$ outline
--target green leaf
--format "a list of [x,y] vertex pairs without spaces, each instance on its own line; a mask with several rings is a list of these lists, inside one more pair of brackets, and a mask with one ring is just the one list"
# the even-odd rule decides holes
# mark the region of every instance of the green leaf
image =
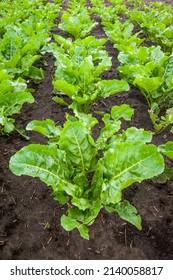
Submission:
[[59,137],[62,128],[60,126],[56,126],[53,120],[49,119],[45,119],[47,120],[38,121],[40,120],[34,120],[29,123],[26,127],[26,130],[31,131],[35,131],[40,133],[50,139],[55,137]]
[[61,218],[61,224],[63,228],[67,231],[70,231],[74,229],[79,227],[79,222],[76,221],[76,220],[69,217],[65,215],[64,214]]
[[52,99],[57,103],[65,106],[69,106],[69,105],[63,98],[59,97],[53,97]]
[[53,188],[53,191],[65,191],[69,195],[80,196],[82,189],[78,186],[70,182],[70,177],[72,176],[73,172],[72,166],[70,166],[66,159],[65,153],[59,150],[54,146],[48,146],[36,144],[32,144],[23,148],[19,151],[13,156],[11,157],[9,165],[11,171],[17,176],[26,175],[39,178],[45,183]]
[[143,143],[147,143],[151,142],[152,138],[152,132],[148,131],[146,131],[143,129],[138,129],[135,127],[131,127],[129,128],[125,131],[123,133],[124,139],[129,141],[142,141]]
[[106,143],[109,138],[113,136],[115,132],[116,132],[120,129],[121,125],[121,122],[119,121],[115,121],[117,122],[111,123],[106,124],[104,128],[102,129],[98,138],[96,142],[98,149],[104,149],[106,147]]
[[145,77],[136,77],[133,83],[133,85],[138,87],[143,91],[147,92],[147,93],[152,95],[154,97],[156,93],[154,92],[162,85],[163,81],[163,78],[161,77],[150,77],[152,78],[148,77],[147,78]]
[[88,225],[88,226],[92,224],[93,224],[93,223],[98,215],[101,209],[102,209],[102,205],[100,199],[98,199],[92,202],[90,202],[90,209],[87,210],[85,216],[84,220],[84,224]]
[[91,183],[91,188],[90,190],[92,194],[92,196],[94,199],[98,199],[98,197],[100,197],[102,191],[103,179],[103,172],[101,160],[100,159],[97,163],[93,177]]
[[137,182],[141,182],[146,179],[149,179],[160,174],[164,171],[164,162],[163,158],[154,145],[147,145],[139,141],[125,141],[127,142],[117,144],[114,149],[110,149],[106,152],[102,161],[103,174],[104,182],[102,188],[102,192],[101,197],[104,204],[117,203],[121,200],[121,191],[125,188],[129,187],[132,183]]
[[140,231],[142,229],[141,224],[141,218],[137,213],[137,212],[136,208],[132,205],[126,200],[124,200],[124,201],[114,205],[108,206],[105,207],[108,212],[117,212],[120,217],[125,220],[137,227]]
[[1,106],[3,107],[4,105],[4,111],[3,111],[5,116],[10,116],[14,114],[18,114],[19,113],[22,106],[25,102],[32,103],[34,102],[34,99],[32,95],[28,92],[15,92],[17,93],[10,92],[6,92],[8,93],[1,95],[0,93],[0,108]]
[[88,131],[98,123],[98,120],[91,115],[93,114],[86,114],[76,111],[74,111],[75,116],[79,119],[78,120],[82,122],[85,127],[86,127]]
[[169,141],[167,143],[159,146],[159,148],[160,152],[172,160],[173,160],[173,142]]
[[55,88],[58,92],[67,94],[70,98],[73,98],[73,96],[76,92],[76,87],[73,85],[68,83],[67,81],[63,80],[56,80],[53,84]]
[[150,131],[146,131],[143,129],[138,129],[135,127],[131,127],[129,128],[121,134],[114,135],[110,140],[109,143],[108,147],[112,149],[119,143],[127,141],[140,141],[144,143],[148,143],[151,142],[152,138],[152,133]]
[[171,177],[173,177],[173,168],[165,168],[164,172],[158,176],[153,178],[152,177],[152,181],[155,183],[164,184],[169,180],[170,180]]
[[133,83],[134,79],[139,76],[139,77],[144,76],[145,78],[146,74],[148,76],[150,71],[148,69],[148,72],[145,66],[144,68],[144,66],[140,64],[134,64],[136,65],[131,64],[133,65],[125,65],[118,67],[118,71],[123,75],[121,76],[129,81],[129,82]]
[[31,103],[35,102],[33,97],[30,93],[26,91],[26,83],[21,79],[20,79],[13,81],[11,79],[4,70],[0,71],[0,120],[1,128],[0,126],[1,133],[7,133],[7,134],[11,132],[15,129],[14,122],[15,120],[10,117],[14,114],[19,114],[22,107],[25,102]]
[[93,83],[94,79],[94,68],[92,58],[93,57],[89,56],[85,58],[84,58],[78,70],[79,72],[78,76],[79,86],[83,90],[83,94],[87,94],[88,86],[89,85]]
[[97,24],[97,23],[92,20],[91,19],[87,9],[83,6],[84,7],[80,6],[80,10],[76,10],[76,7],[74,7],[72,12],[66,11],[64,11],[62,16],[60,24],[57,26],[61,29],[69,33],[75,38],[85,38],[90,32]]
[[14,129],[15,128],[14,124],[14,120],[10,118],[8,118],[2,115],[0,110],[0,133],[3,134],[7,134],[11,133]]
[[108,97],[112,95],[120,92],[127,91],[131,88],[129,86],[126,81],[120,80],[103,80],[99,82],[98,83],[98,84],[100,92],[100,96],[104,98]]
[[90,48],[94,49],[98,47],[105,45],[107,41],[105,38],[102,38],[98,39],[94,37],[96,36],[88,36],[82,40],[83,44],[87,47],[92,47]]
[[84,198],[80,198],[74,197],[72,200],[72,204],[76,206],[77,208],[78,206],[78,209],[83,211],[91,207],[90,206],[91,203],[88,199]]
[[173,55],[171,55],[167,61],[165,63],[165,71],[164,76],[165,82],[168,88],[172,89],[173,87],[173,83],[172,79],[173,73]]
[[89,183],[88,179],[86,175],[88,175],[84,172],[80,172],[82,173],[78,173],[74,176],[73,180],[75,184],[80,186],[84,189],[87,189],[89,187]]
[[64,127],[61,133],[60,138],[59,145],[62,150],[66,151],[66,153],[68,157],[74,166],[76,166],[80,171],[85,172],[88,170],[92,169],[92,165],[94,164],[97,151],[96,147],[92,145],[90,140],[89,139],[89,134],[84,124],[79,121],[75,121],[77,122],[67,122]]
[[69,217],[73,219],[77,220],[81,222],[83,222],[84,218],[84,214],[85,212],[81,210],[79,210],[79,209],[75,207],[76,208],[72,207],[74,208],[68,208],[67,213],[68,213],[68,217]]
[[123,118],[125,120],[131,120],[131,116],[132,117],[134,113],[134,109],[132,109],[129,105],[125,104],[123,104],[119,106],[113,106],[111,110],[111,117],[115,120],[119,120],[117,119]]
[[60,204],[64,204],[68,202],[69,201],[69,197],[66,195],[64,191],[59,191],[55,190],[57,191],[53,191],[52,196],[53,194],[54,200],[55,200],[59,202]]
[[33,79],[36,80],[43,80],[44,78],[44,73],[42,69],[41,68],[39,69],[36,67],[34,66],[33,66],[29,67],[29,69],[28,76]]
[[166,119],[166,124],[168,125],[173,123],[173,108],[169,108],[171,109],[167,109],[166,112],[165,121]]
[[83,225],[79,225],[78,229],[80,234],[84,239],[89,240],[89,236],[88,229],[85,225],[81,224]]
[[155,47],[151,52],[150,57],[151,61],[153,61],[158,64],[162,61],[165,56],[165,54],[162,50],[161,52],[161,47],[159,46]]
[[77,221],[76,220],[69,217],[65,215],[64,214],[61,218],[61,225],[66,231],[70,231],[76,228],[78,229],[80,234],[84,239],[89,240],[88,228],[84,225],[81,224]]
[[57,43],[63,48],[68,49],[71,45],[72,43],[70,38],[68,38],[68,39],[61,36],[57,34],[54,34],[54,38]]

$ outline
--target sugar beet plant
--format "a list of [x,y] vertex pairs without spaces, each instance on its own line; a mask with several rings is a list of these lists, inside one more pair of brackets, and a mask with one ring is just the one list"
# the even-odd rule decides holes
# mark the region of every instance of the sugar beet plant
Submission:
[[114,6],[110,5],[109,6],[105,6],[105,4],[103,0],[91,0],[92,6],[92,12],[98,14],[102,21],[102,25],[104,21],[105,22],[109,22],[113,24],[118,20],[119,20],[119,14],[121,13],[125,13],[127,9],[123,2],[125,1],[121,0],[117,0]]
[[144,1],[131,1],[127,1],[129,2],[133,2],[134,6],[134,10],[128,9],[126,11],[126,15],[133,21],[138,25],[148,39],[149,40],[158,45],[162,46],[163,50],[171,54],[173,49],[173,25],[172,27],[173,18],[172,7],[167,5],[166,6],[164,2],[151,2],[150,5],[144,3]]
[[[118,58],[122,65],[118,69],[124,79],[128,80],[127,81],[140,89],[148,104],[149,110],[149,114],[152,121],[154,127],[155,133],[158,133],[164,129],[164,128],[173,123],[173,79],[172,81],[173,73],[173,55],[168,56],[163,52],[161,51],[160,47],[149,47],[151,48],[144,47],[130,46],[126,46],[123,51],[119,54]],[[161,111],[165,112],[165,116],[160,116]]]
[[61,21],[59,25],[59,28],[69,33],[74,39],[86,37],[90,32],[97,24],[95,21],[90,18],[90,14],[88,9],[86,7],[86,1],[84,0],[75,1],[77,0],[73,0],[69,1],[67,11],[64,11],[62,15]]
[[32,21],[33,27],[33,32],[36,27],[36,31],[39,25],[43,30],[43,26],[48,33],[54,25],[54,20],[57,16],[60,8],[61,2],[61,0],[57,0],[51,1],[55,3],[50,3],[46,0],[46,4],[44,0],[15,0],[11,1],[7,0],[1,0],[0,3],[0,14],[1,18],[0,27],[0,36],[2,37],[5,33],[8,30],[12,27],[16,26],[19,27],[24,24],[29,27]]
[[17,114],[19,114],[23,104],[26,103],[33,103],[34,99],[32,95],[27,89],[27,85],[25,81],[21,78],[18,78],[18,79],[14,81],[8,74],[6,70],[0,70],[0,135],[4,134],[8,134],[14,130],[15,128],[14,124],[15,120],[12,117],[12,115]]
[[[134,26],[128,19],[122,24],[116,13],[115,17],[116,19],[114,23],[103,21],[104,29],[108,37],[114,44],[115,48],[119,50],[118,60],[122,63],[118,69],[123,79],[132,84],[140,89],[147,102],[149,109],[148,111],[154,128],[155,133],[159,133],[169,125],[173,123],[173,85],[172,81],[173,73],[173,59],[172,54],[170,55],[162,51],[160,46],[145,47],[141,45],[144,40],[138,37],[139,33],[134,34]],[[98,14],[102,14],[101,9]],[[96,0],[92,0],[94,4]],[[110,2],[118,2],[114,0]]]
[[32,103],[34,99],[27,88],[27,81],[23,79],[30,78],[37,82],[43,79],[43,70],[35,66],[35,63],[39,61],[42,55],[47,49],[47,44],[50,39],[50,32],[54,24],[54,20],[57,16],[60,8],[59,4],[47,3],[45,5],[44,1],[30,1],[26,0],[22,1],[12,1],[10,2],[5,0],[0,2],[0,70],[0,134],[7,134],[16,129],[20,132],[14,125],[14,120],[12,116],[19,113],[23,104],[27,102]]
[[31,28],[27,26],[25,27],[19,27],[15,26],[14,28],[11,28],[6,32],[1,40],[0,53],[0,63],[1,69],[3,68],[7,70],[10,75],[14,78],[21,76],[34,79],[34,80],[38,81],[43,79],[43,73],[42,69],[39,69],[33,65],[40,60],[41,54],[40,56],[41,49],[45,44],[46,41],[49,41],[49,34],[42,30],[38,31],[38,34],[35,34]]
[[[84,39],[78,39],[74,42],[70,39],[65,39],[60,36],[55,36],[55,39],[61,47],[54,43],[50,45],[50,50],[56,59],[55,63],[56,67],[55,76],[53,84],[58,96],[54,97],[54,101],[68,106],[74,110],[81,112],[88,113],[94,103],[101,98],[106,98],[116,93],[123,91],[128,91],[129,87],[128,83],[122,80],[101,80],[100,75],[105,71],[111,69],[111,59],[105,50],[103,45],[105,44],[106,40],[102,39],[99,40],[92,36],[87,37]],[[66,94],[70,99],[69,103],[63,99]]]
[[[124,13],[128,10],[126,6],[122,3],[125,2],[121,0],[111,1],[114,2],[115,6],[113,6],[105,7],[105,5],[103,1],[99,1],[101,5],[98,5],[98,0],[91,0],[93,6],[92,11],[98,15],[101,19],[101,23],[106,34],[110,41],[114,42],[114,47],[118,49],[120,52],[123,48],[123,46],[136,45],[140,45],[144,40],[138,36],[140,32],[135,33],[134,31],[135,27],[133,23],[129,20],[122,21],[120,14]],[[111,16],[107,16],[108,11],[111,10]]]
[[[146,40],[152,42],[157,45],[161,46],[163,51],[167,53],[171,54],[173,49],[173,30],[172,23],[173,19],[172,6],[167,5],[163,2],[154,2],[146,3],[146,1],[140,0],[128,0],[123,2],[123,9],[120,7],[119,11],[136,24],[140,29],[144,36]],[[119,6],[119,0],[111,0],[109,1],[113,6],[113,8]],[[91,1],[97,1],[93,0]]]
[[[11,8],[9,6],[9,14],[6,14],[6,9],[3,5],[7,1],[3,1],[2,5],[2,9],[0,13],[2,14],[2,23],[1,21],[2,28],[1,33],[0,56],[0,67],[6,69],[11,76],[15,78],[19,76],[29,77],[35,80],[43,80],[43,73],[42,69],[38,69],[37,67],[33,66],[36,62],[40,60],[42,52],[45,52],[47,43],[50,39],[50,32],[54,24],[54,20],[57,16],[59,11],[59,6],[54,4],[48,3],[44,6],[43,1],[39,1],[39,3],[35,3],[38,1],[33,1],[32,6],[29,1],[12,1],[14,2]],[[20,17],[17,21],[16,14],[20,16]],[[27,12],[23,12],[27,10]]]
[[67,120],[62,127],[56,125],[52,120],[34,121],[28,124],[27,129],[39,132],[48,138],[48,145],[31,144],[23,148],[14,155],[10,161],[10,168],[14,174],[19,176],[23,175],[27,175],[40,178],[45,184],[52,187],[54,197],[59,203],[63,204],[67,203],[67,212],[61,218],[61,225],[65,230],[70,231],[76,228],[84,239],[89,239],[88,228],[95,220],[102,208],[104,208],[110,213],[116,212],[123,219],[134,225],[140,230],[141,228],[141,219],[137,212],[136,208],[128,201],[123,199],[123,190],[135,182],[140,182],[158,175],[162,173],[164,169],[164,161],[162,156],[157,147],[152,144],[148,144],[152,138],[152,134],[147,131],[133,127],[119,133],[121,125],[120,119],[130,120],[134,110],[127,105],[123,104],[124,105],[112,107],[110,114],[105,114],[102,119],[104,124],[96,141],[92,136],[92,129],[98,121],[92,115],[76,112],[76,117],[67,115]]

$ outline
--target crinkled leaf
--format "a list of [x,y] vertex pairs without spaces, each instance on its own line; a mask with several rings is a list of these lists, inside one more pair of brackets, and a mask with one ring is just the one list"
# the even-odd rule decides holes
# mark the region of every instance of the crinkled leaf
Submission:
[[15,128],[14,123],[15,120],[7,117],[3,116],[3,110],[2,113],[0,109],[0,133],[4,134],[8,134],[12,132],[14,129]]
[[81,236],[85,239],[89,240],[88,228],[84,225],[80,223],[76,220],[69,217],[65,215],[64,214],[61,218],[61,225],[66,231],[70,231],[76,228],[77,229],[78,229]]
[[145,129],[139,129],[135,127],[131,127],[129,128],[125,131],[123,133],[124,141],[128,140],[129,141],[140,141],[144,143],[148,143],[151,142],[152,138],[152,132],[144,130]]
[[109,138],[113,136],[115,132],[116,132],[120,129],[121,125],[121,122],[119,121],[115,121],[117,122],[111,123],[106,124],[104,128],[102,129],[98,138],[96,142],[98,149],[103,149],[105,148],[107,143],[106,143]]
[[74,176],[73,180],[75,184],[80,186],[85,189],[88,188],[89,182],[85,172],[80,172],[82,173],[78,173]]
[[103,171],[101,161],[98,161],[95,169],[94,175],[91,182],[91,189],[88,191],[91,191],[93,197],[96,199],[101,196],[100,195],[102,190],[103,180]]
[[137,227],[140,231],[142,229],[141,224],[141,218],[137,213],[137,212],[136,208],[132,205],[126,200],[124,200],[124,201],[117,204],[111,206],[107,206],[105,207],[108,212],[117,212],[120,217],[125,220]]
[[61,23],[59,24],[59,28],[71,34],[73,37],[78,38],[85,38],[90,32],[97,24],[97,23],[91,20],[87,10],[81,6],[80,13],[76,13],[74,9],[74,13],[70,13],[67,11],[64,12],[62,16]]
[[86,128],[90,131],[91,128],[95,126],[98,122],[99,121],[90,114],[85,114],[81,112],[75,111],[75,113],[74,111],[75,115],[78,119],[80,121],[84,124]]
[[94,68],[92,58],[93,57],[89,56],[85,58],[81,64],[79,70],[79,76],[78,78],[80,87],[83,89],[83,93],[87,93],[87,86],[93,82],[94,80],[93,70]]
[[81,192],[81,187],[71,183],[70,178],[73,173],[73,169],[68,163],[64,152],[57,149],[57,147],[53,146],[52,147],[43,145],[36,144],[32,144],[23,148],[19,151],[13,156],[11,157],[9,166],[12,172],[17,176],[26,175],[40,178],[43,182],[52,187],[54,191],[65,191],[68,195],[80,196]]
[[91,143],[88,136],[89,135],[88,131],[83,123],[79,121],[75,121],[77,122],[67,122],[64,127],[61,133],[59,143],[60,149],[64,150],[72,163],[75,166],[81,171],[83,171],[90,170],[95,161],[95,157],[97,153],[97,149]]
[[123,118],[125,120],[131,120],[131,116],[132,117],[134,113],[134,109],[130,107],[130,106],[126,104],[123,104],[119,106],[113,106],[111,110],[111,117],[115,120],[119,120],[117,119]]
[[121,134],[114,135],[110,140],[109,143],[108,147],[112,149],[119,143],[127,141],[140,141],[144,143],[148,143],[151,142],[152,138],[152,133],[150,131],[146,131],[143,129],[139,129],[135,127],[131,127],[129,128]]
[[125,141],[127,142],[117,144],[114,149],[110,149],[106,152],[102,161],[103,174],[104,182],[102,188],[102,192],[101,196],[104,204],[117,203],[121,200],[121,191],[129,186],[135,182],[140,182],[146,179],[149,179],[162,173],[164,169],[164,161],[156,146],[152,145],[147,145],[139,141]]
[[150,71],[148,70],[150,69],[145,69],[147,68],[140,64],[134,64],[136,65],[131,64],[133,65],[125,65],[118,67],[118,71],[122,74],[122,77],[126,79],[130,82],[133,83],[133,80],[136,78],[134,77],[142,76],[146,76],[146,75],[148,76]]
[[89,208],[90,208],[91,203],[88,199],[84,198],[80,198],[74,197],[72,200],[72,204],[76,206],[77,208],[78,206],[78,209],[83,211]]
[[92,224],[98,215],[101,209],[102,209],[102,205],[100,199],[96,199],[98,200],[94,200],[93,203],[91,200],[90,204],[90,208],[86,210],[86,212],[84,220],[84,224],[88,225],[88,226]]
[[53,120],[49,119],[45,119],[47,120],[38,121],[40,120],[34,120],[29,123],[26,127],[26,130],[31,131],[35,131],[40,133],[50,139],[55,137],[59,137],[62,128],[60,126],[56,126]]
[[159,149],[161,152],[163,154],[172,160],[173,160],[173,142],[169,141],[167,143],[159,146]]
[[151,61],[153,61],[158,64],[160,63],[165,56],[165,53],[162,51],[160,46],[158,46],[154,48],[151,52],[150,57]]
[[161,86],[163,82],[163,78],[161,77],[136,77],[133,83],[133,85],[139,87],[143,92],[143,90],[149,94],[150,94],[154,97],[156,97],[158,96],[156,95],[160,93],[155,94],[157,93],[154,91],[157,91],[160,86]]
[[64,214],[61,218],[61,224],[63,228],[67,231],[70,231],[76,228],[78,228],[79,224],[79,222],[78,222],[74,219],[72,219],[72,218],[65,215]]
[[68,213],[68,217],[72,218],[73,219],[77,220],[81,222],[83,222],[85,213],[84,211],[77,209],[79,208],[74,207],[72,208],[68,208],[67,213]]
[[10,116],[14,114],[18,114],[19,113],[22,106],[25,102],[32,103],[34,102],[34,99],[32,95],[28,92],[22,91],[24,92],[18,92],[14,93],[12,92],[8,92],[5,94],[0,94],[0,107],[4,107],[4,109],[3,111],[5,116]]
[[120,92],[127,91],[130,89],[128,83],[122,80],[103,80],[99,82],[98,81],[98,85],[100,90],[100,96],[104,98],[108,97],[112,95]]

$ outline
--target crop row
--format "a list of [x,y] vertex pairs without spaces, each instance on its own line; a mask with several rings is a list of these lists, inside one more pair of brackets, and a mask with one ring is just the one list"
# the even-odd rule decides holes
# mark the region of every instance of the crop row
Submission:
[[[167,52],[171,54],[173,50],[173,25],[172,27],[173,19],[173,13],[172,8],[171,6],[167,6],[164,2],[151,2],[150,6],[146,5],[143,1],[139,0],[139,1],[130,0],[129,3],[134,5],[133,9],[131,10],[127,9],[126,12],[127,17],[131,19],[136,24],[137,24],[144,33],[149,39],[152,42],[156,44],[161,46],[165,52]],[[114,1],[111,2],[114,3]]]
[[[114,43],[114,47],[119,51],[118,59],[120,63],[118,70],[122,77],[129,83],[140,89],[147,102],[149,109],[149,114],[154,127],[155,133],[158,133],[164,129],[169,125],[173,123],[173,78],[172,80],[173,72],[173,58],[172,51],[170,55],[161,50],[161,46],[156,46],[146,47],[144,44],[146,38],[141,38],[141,31],[134,33],[135,25],[128,19],[122,22],[119,13],[129,15],[133,14],[127,7],[122,5],[123,1],[119,1],[119,7],[115,0],[110,2],[116,3],[116,7],[109,7],[105,7],[102,1],[99,1],[100,5],[98,6],[98,1],[93,0],[92,2],[94,6],[93,10],[101,17],[105,32],[109,39]],[[113,11],[111,17],[107,17],[110,8],[112,8],[116,16],[113,18]],[[158,18],[158,24],[154,24],[155,30],[161,24]],[[160,116],[160,112],[165,112],[163,116]],[[147,13],[145,17],[147,22]],[[145,6],[149,10],[148,6]]]
[[34,99],[31,93],[31,90],[27,88],[28,79],[32,79],[36,82],[38,82],[44,78],[43,70],[34,66],[40,59],[42,54],[46,52],[47,45],[50,40],[50,33],[54,24],[55,17],[57,18],[59,10],[59,4],[48,3],[44,6],[44,1],[29,1],[1,1],[0,6],[0,15],[1,19],[0,28],[0,76],[0,134],[8,134],[16,129],[20,132],[14,125],[14,120],[11,116],[19,113],[24,103],[27,102],[33,103]]
[[[34,120],[27,125],[26,129],[38,132],[47,137],[47,145],[33,144],[24,147],[13,156],[10,161],[10,168],[17,176],[26,175],[39,178],[46,184],[52,187],[54,198],[61,204],[68,203],[67,213],[61,217],[61,225],[68,231],[77,228],[83,238],[89,239],[88,228],[95,220],[103,207],[110,213],[114,212],[141,230],[141,219],[135,207],[128,201],[123,199],[123,190],[135,183],[161,175],[166,180],[173,175],[172,169],[168,169],[165,164],[163,155],[173,160],[173,142],[168,142],[158,147],[152,143],[153,132],[131,127],[125,130],[121,129],[122,120],[130,121],[134,111],[129,105],[113,106],[110,112],[102,116],[102,126],[96,140],[93,136],[93,129],[98,123],[97,118],[92,116],[89,112],[93,104],[101,98],[107,98],[116,93],[130,90],[127,82],[137,85],[132,81],[138,78],[148,79],[139,72],[139,68],[146,67],[152,56],[152,73],[155,66],[165,68],[165,63],[169,61],[171,56],[167,56],[159,47],[148,48],[140,45],[144,40],[132,34],[133,24],[128,20],[123,24],[118,14],[127,11],[127,7],[122,5],[122,1],[114,1],[115,7],[106,7],[102,1],[92,0],[93,11],[98,13],[104,20],[103,24],[107,35],[114,43],[119,52],[119,59],[122,64],[119,70],[125,80],[101,80],[101,73],[111,68],[111,59],[105,49],[106,39],[97,39],[93,36],[87,36],[96,24],[91,18],[91,10],[87,9],[85,0],[69,0],[67,11],[63,12],[59,28],[69,33],[71,37],[65,38],[59,35],[54,35],[54,42],[46,45],[46,51],[51,52],[55,59],[55,71],[53,83],[56,94],[53,99],[57,102],[68,107],[73,110],[73,115],[66,114],[66,122],[61,126],[57,126],[51,119],[43,120]],[[132,65],[138,68],[136,77],[130,73],[122,73],[122,68],[126,66],[130,69]],[[140,55],[134,59],[134,53],[139,50],[142,52],[143,62],[141,67]],[[147,96],[152,104],[148,102],[150,110],[154,110],[152,97]],[[160,55],[165,58],[163,65],[159,66]],[[131,47],[130,60],[127,49]],[[163,102],[157,105],[159,109]],[[170,115],[168,110],[166,116]],[[146,92],[141,91],[145,96]],[[156,77],[147,77],[151,79]]]

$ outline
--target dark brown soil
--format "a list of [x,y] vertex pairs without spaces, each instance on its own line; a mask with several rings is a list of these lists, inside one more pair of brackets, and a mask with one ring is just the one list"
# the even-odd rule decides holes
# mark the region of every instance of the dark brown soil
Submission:
[[[83,240],[75,230],[69,233],[64,230],[60,225],[60,217],[66,212],[66,205],[60,205],[54,201],[49,188],[38,180],[26,176],[18,177],[11,173],[8,167],[8,163],[11,156],[22,147],[30,143],[44,143],[44,139],[38,133],[28,133],[31,140],[27,141],[20,137],[16,132],[9,136],[0,138],[0,214],[1,218],[0,227],[0,259],[16,260],[21,259],[27,260],[32,259],[54,259],[58,260],[71,259],[132,259],[158,259],[173,259],[173,239],[172,235],[173,227],[173,179],[165,184],[155,184],[151,181],[146,181],[139,185],[135,184],[125,191],[124,195],[130,202],[136,206],[142,218],[143,229],[139,231],[134,227],[122,220],[115,214],[109,214],[102,210],[96,221],[90,228],[90,241]],[[52,101],[52,95],[53,59],[50,55],[46,55],[47,66],[44,66],[45,78],[39,85],[35,85],[35,103],[31,105],[25,105],[20,116],[16,116],[16,122],[24,128],[29,121],[35,119],[42,119],[51,118],[55,121],[61,124],[65,121],[65,113],[68,111],[66,107],[59,105]],[[96,110],[108,112],[112,106],[124,103],[130,104],[135,110],[135,115],[129,125],[131,126],[142,127],[148,130],[152,130],[152,126],[147,111],[147,105],[145,101],[138,90],[131,88],[130,92],[119,94],[105,100],[101,100],[93,107],[92,112]],[[114,49],[112,44],[108,41],[107,46],[108,53],[113,57],[113,65],[112,70],[103,75],[103,79],[110,79],[117,78],[118,74],[116,70],[118,63],[116,58],[117,53]],[[173,135],[167,130],[157,136],[154,136],[154,144],[160,144],[168,140],[173,140]],[[98,38],[105,36],[100,25],[91,32]],[[55,32],[59,32],[56,27]]]

